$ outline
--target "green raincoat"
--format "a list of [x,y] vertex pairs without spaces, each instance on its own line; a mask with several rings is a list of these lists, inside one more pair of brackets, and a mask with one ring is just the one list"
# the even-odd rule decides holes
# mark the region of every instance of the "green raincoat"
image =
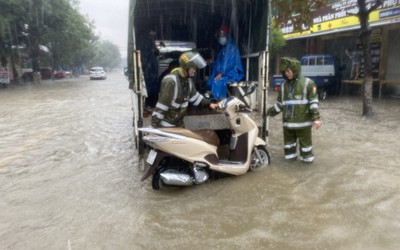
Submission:
[[151,125],[154,127],[184,127],[183,119],[186,114],[189,103],[195,106],[206,106],[210,105],[210,101],[203,97],[196,89],[191,78],[183,77],[178,67],[168,75],[163,78],[158,101],[152,115],[152,120]]
[[311,126],[313,121],[321,119],[318,111],[319,105],[318,94],[316,85],[311,79],[301,76],[301,66],[299,61],[295,58],[283,57],[280,62],[280,66],[279,70],[283,72],[289,67],[292,71],[294,75],[292,80],[287,79],[281,86],[276,103],[267,112],[269,116],[275,116],[282,112],[283,126],[287,128],[294,129],[309,127]]
[[301,76],[301,66],[299,61],[295,58],[283,57],[280,62],[280,70],[284,78],[287,78],[284,71],[289,68],[293,73],[293,77],[290,81],[288,78],[281,86],[276,103],[267,111],[267,115],[274,116],[282,112],[284,143],[285,159],[289,160],[293,160],[297,159],[297,145],[299,142],[300,148],[300,158],[303,162],[312,163],[314,160],[314,156],[312,150],[312,136],[311,129],[313,121],[320,120],[318,94],[316,85],[311,79]]

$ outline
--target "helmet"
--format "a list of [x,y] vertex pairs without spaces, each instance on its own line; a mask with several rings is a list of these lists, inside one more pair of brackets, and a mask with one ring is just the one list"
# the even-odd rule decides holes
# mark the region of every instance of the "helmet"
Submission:
[[195,68],[204,68],[206,65],[206,63],[204,59],[199,53],[191,51],[186,51],[188,52],[184,52],[179,58],[179,63],[182,68],[186,70],[188,70],[192,67]]

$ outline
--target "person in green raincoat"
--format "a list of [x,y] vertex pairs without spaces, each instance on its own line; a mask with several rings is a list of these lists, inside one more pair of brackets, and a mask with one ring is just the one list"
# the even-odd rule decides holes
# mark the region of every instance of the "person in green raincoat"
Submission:
[[207,64],[200,54],[196,52],[189,51],[182,54],[179,59],[179,67],[172,70],[171,73],[165,76],[162,81],[158,101],[152,114],[151,126],[156,128],[163,127],[169,128],[172,127],[184,127],[184,117],[187,113],[187,109],[190,103],[194,106],[208,107],[215,110],[219,105],[216,103],[212,103],[198,92],[196,89],[192,78],[195,76],[197,68],[204,68]]
[[285,160],[295,160],[298,158],[297,147],[299,143],[300,160],[307,163],[312,163],[315,158],[313,154],[312,137],[311,127],[318,129],[321,125],[319,110],[319,104],[317,87],[312,80],[301,75],[301,65],[298,59],[287,57],[283,57],[279,63],[279,70],[286,81],[281,86],[278,95],[276,103],[267,111],[267,115],[272,116],[282,113]]

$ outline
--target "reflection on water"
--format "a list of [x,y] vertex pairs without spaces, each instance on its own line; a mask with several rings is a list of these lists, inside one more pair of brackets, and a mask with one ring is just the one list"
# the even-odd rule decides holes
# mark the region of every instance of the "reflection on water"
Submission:
[[[238,249],[399,249],[400,209],[400,161],[397,155],[399,140],[400,105],[398,100],[384,100],[374,103],[375,119],[365,119],[360,116],[362,104],[357,96],[324,101],[320,106],[324,125],[313,134],[316,162],[311,165],[283,161],[281,118],[270,119],[270,151],[273,159],[270,167],[244,176],[223,179],[203,185],[160,192],[152,191],[150,181],[140,182],[141,172],[137,167],[131,123],[132,114],[130,96],[125,78],[116,72],[103,81],[90,81],[85,78],[47,82],[37,85],[28,85],[0,90],[0,235],[0,249]],[[271,103],[276,93],[271,93]]]

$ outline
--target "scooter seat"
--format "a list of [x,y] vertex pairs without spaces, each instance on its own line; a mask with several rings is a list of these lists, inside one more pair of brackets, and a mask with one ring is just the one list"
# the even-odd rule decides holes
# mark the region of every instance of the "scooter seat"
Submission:
[[165,132],[178,134],[186,136],[192,138],[204,141],[209,144],[211,144],[215,146],[219,146],[219,138],[215,131],[210,129],[193,130],[189,130],[184,128],[177,128],[173,127],[175,128],[159,128],[160,130]]

